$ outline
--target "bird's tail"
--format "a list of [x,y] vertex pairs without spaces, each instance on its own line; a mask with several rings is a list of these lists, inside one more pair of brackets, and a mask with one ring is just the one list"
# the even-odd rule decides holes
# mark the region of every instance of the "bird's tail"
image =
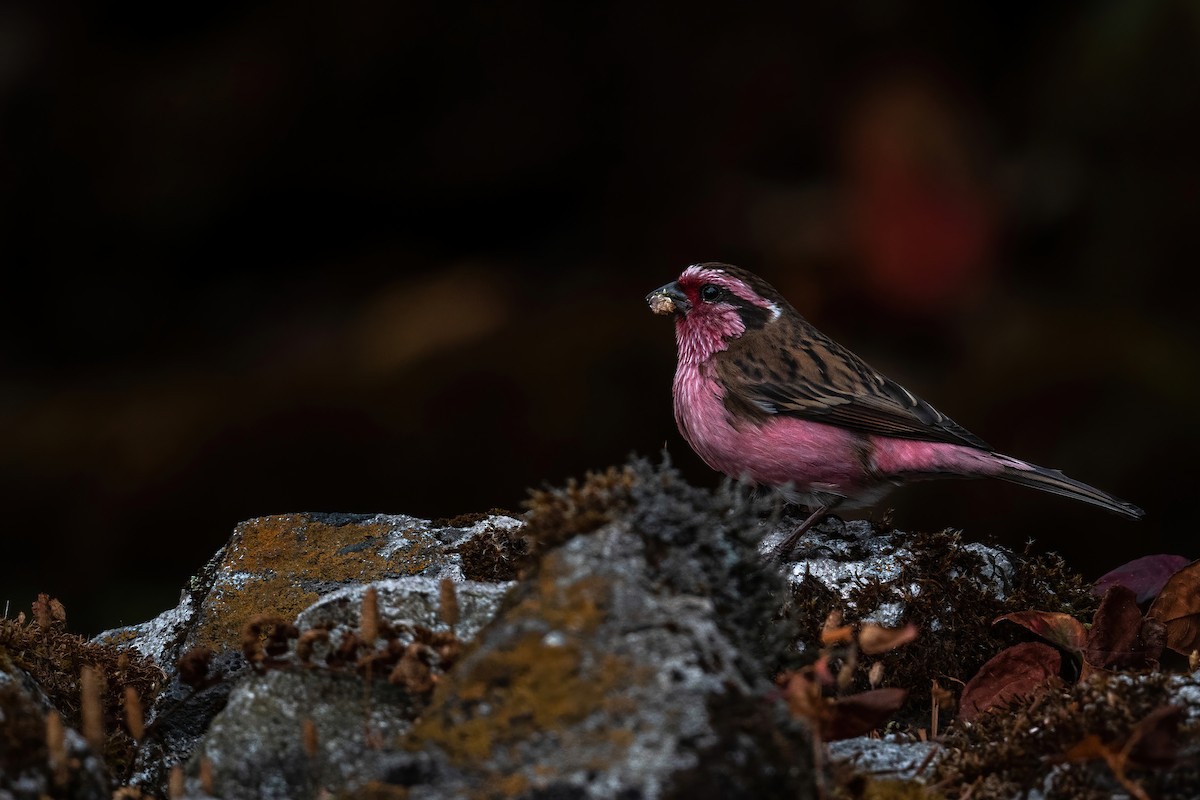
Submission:
[[1133,519],[1140,519],[1145,515],[1141,508],[1121,500],[1092,486],[1069,477],[1059,471],[1042,467],[999,454],[993,454],[999,459],[1001,470],[995,477],[1017,484],[1034,488],[1089,503]]

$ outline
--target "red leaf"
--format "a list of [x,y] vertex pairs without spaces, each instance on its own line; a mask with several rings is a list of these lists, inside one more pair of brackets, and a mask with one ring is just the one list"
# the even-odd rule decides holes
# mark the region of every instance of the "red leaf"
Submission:
[[1072,653],[1080,653],[1087,644],[1088,636],[1087,627],[1070,615],[1056,612],[1026,611],[1010,613],[997,618],[992,624],[1005,620],[1021,625],[1042,638]]
[[1157,596],[1171,576],[1189,563],[1189,559],[1179,555],[1159,554],[1135,559],[1107,573],[1096,580],[1092,589],[1093,596],[1102,597],[1110,586],[1117,585],[1123,586],[1133,591],[1139,604]]
[[1162,642],[1155,627],[1159,624],[1152,620],[1143,636],[1143,618],[1132,590],[1120,585],[1112,585],[1106,593],[1094,617],[1084,655],[1087,662],[1093,667],[1105,668],[1114,667],[1142,667],[1157,661],[1162,649]]
[[988,661],[964,688],[960,701],[960,719],[969,723],[988,709],[1005,705],[1014,699],[1029,695],[1044,686],[1052,679],[1058,676],[1061,665],[1061,656],[1059,651],[1048,645],[1035,642],[1026,642],[1007,648]]
[[838,699],[832,703],[832,713],[822,720],[821,733],[823,740],[828,741],[850,738],[865,734],[884,725],[903,704],[907,696],[907,690],[896,688],[882,688],[859,693]]
[[1159,621],[1166,627],[1166,646],[1185,655],[1200,648],[1200,561],[1195,561],[1174,574],[1168,581],[1147,612],[1147,618]]

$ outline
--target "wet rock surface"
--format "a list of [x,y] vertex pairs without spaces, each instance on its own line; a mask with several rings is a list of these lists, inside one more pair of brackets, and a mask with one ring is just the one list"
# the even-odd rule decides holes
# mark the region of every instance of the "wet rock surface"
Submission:
[[759,565],[750,542],[723,555],[730,560],[720,567],[681,559],[656,562],[649,557],[654,539],[638,534],[636,517],[574,539],[545,557],[535,578],[517,587],[505,612],[440,686],[411,737],[442,764],[438,781],[413,788],[412,797],[435,797],[480,792],[502,784],[517,796],[626,797],[804,797],[813,795],[812,745],[802,726],[788,719],[773,695],[762,661],[756,658],[765,619],[752,629],[739,629],[739,621],[712,594],[680,592],[678,582],[700,587],[715,576],[744,570],[769,585],[778,578]]
[[[241,680],[248,679],[243,637],[247,624],[264,615],[327,629],[335,636],[358,626],[363,594],[375,585],[385,613],[394,622],[436,628],[439,580],[445,578],[462,587],[461,626],[472,633],[490,619],[508,584],[482,584],[464,579],[458,547],[478,535],[519,527],[518,519],[488,514],[468,525],[457,527],[400,515],[295,514],[257,519],[238,524],[230,540],[185,588],[179,605],[147,623],[105,632],[96,641],[130,647],[156,660],[167,674],[164,688],[147,714],[151,732],[142,744],[130,782],[154,792],[164,788],[171,768],[187,762]],[[194,668],[201,662],[199,676],[179,668],[181,657]]]
[[[954,699],[930,680],[964,681],[1017,631],[991,625],[1004,612],[1041,607],[1086,617],[1096,600],[1060,560],[1028,557],[966,541],[957,533],[905,534],[880,525],[830,518],[813,530],[784,565],[766,557],[799,520],[733,486],[712,492],[687,486],[671,468],[638,461],[559,488],[533,492],[525,516],[479,515],[435,523],[406,516],[294,514],[247,521],[185,588],[179,606],[144,624],[110,631],[89,643],[65,633],[51,602],[35,606],[35,620],[0,620],[0,654],[24,658],[20,667],[0,659],[0,707],[10,734],[0,742],[0,798],[105,797],[122,785],[125,796],[253,798],[356,797],[672,798],[677,797],[814,797],[824,790],[918,791],[912,784],[1000,771],[1006,734],[985,759],[973,742],[947,751],[920,741],[941,727],[940,742],[969,741],[969,726],[948,732]],[[878,687],[901,703],[858,730],[896,730],[886,738],[815,744],[808,724],[830,739],[828,714],[869,712]],[[1133,678],[1076,690],[1144,698],[1124,716],[1135,722],[1164,703],[1196,705],[1194,682],[1173,694],[1151,692]],[[102,738],[82,733],[78,670],[98,664],[108,683],[93,705]],[[901,645],[854,649],[858,631],[901,623],[912,631]],[[45,731],[55,708],[68,723],[52,748]],[[1060,740],[1077,735],[1072,714],[1064,712]],[[879,769],[904,786],[872,785]],[[794,692],[805,684],[818,688],[807,701]],[[1196,713],[1179,724],[1196,727]]]
[[184,591],[178,607],[147,623],[105,633],[97,641],[134,649],[160,663],[166,675],[163,689],[147,711],[149,726],[126,782],[147,792],[166,795],[173,767],[191,796],[302,797],[329,792],[405,791],[410,797],[475,796],[675,797],[680,796],[809,796],[815,786],[810,738],[804,725],[790,717],[770,679],[794,649],[797,630],[779,615],[786,584],[777,567],[758,554],[765,510],[736,490],[713,493],[686,486],[672,470],[641,463],[607,473],[606,481],[539,493],[526,521],[487,514],[437,525],[407,516],[284,515],[245,522]]
[[[381,680],[366,684],[357,676],[318,671],[275,670],[247,676],[234,687],[224,708],[212,720],[192,757],[191,792],[212,794],[225,799],[289,800],[318,795],[322,789],[357,786],[372,778],[388,778],[396,761],[394,744],[408,729],[421,703],[406,692]],[[201,762],[207,775],[203,780],[198,776]]]
[[109,775],[102,760],[77,730],[48,722],[50,714],[56,715],[45,695],[30,676],[15,666],[0,664],[0,798],[16,800],[40,800],[47,797],[69,797],[81,800],[107,800],[111,795]]

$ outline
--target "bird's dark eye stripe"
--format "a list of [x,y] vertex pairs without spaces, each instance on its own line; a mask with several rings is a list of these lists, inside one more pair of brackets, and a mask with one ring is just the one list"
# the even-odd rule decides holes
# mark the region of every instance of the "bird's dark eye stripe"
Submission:
[[711,302],[717,299],[721,294],[721,289],[713,284],[706,284],[701,287],[700,292],[701,299],[707,302]]

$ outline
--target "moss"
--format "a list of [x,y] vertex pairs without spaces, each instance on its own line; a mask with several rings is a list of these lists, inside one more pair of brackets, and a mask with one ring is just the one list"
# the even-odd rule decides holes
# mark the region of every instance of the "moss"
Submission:
[[579,534],[591,532],[614,519],[630,507],[632,490],[637,478],[634,466],[629,465],[622,467],[611,467],[601,473],[589,473],[581,483],[572,478],[564,488],[533,490],[525,505],[528,510],[523,533],[530,543],[527,563],[532,564],[543,553]]
[[792,585],[790,595],[788,609],[799,631],[801,640],[807,644],[815,644],[821,642],[821,633],[830,612],[843,606],[840,596],[811,575],[807,575],[800,581]]
[[895,546],[909,550],[913,556],[904,559],[897,579],[890,581],[867,580],[851,591],[845,604],[818,582],[810,580],[792,588],[792,604],[798,614],[811,653],[818,651],[820,628],[830,611],[843,610],[847,622],[856,621],[856,615],[892,602],[904,605],[903,621],[915,624],[921,632],[917,642],[877,656],[860,660],[851,689],[868,689],[868,670],[875,662],[882,662],[885,685],[909,690],[907,721],[916,726],[929,725],[931,682],[936,679],[943,685],[968,681],[990,657],[1009,645],[1031,637],[1017,626],[993,626],[992,621],[1003,614],[1034,609],[1063,612],[1087,619],[1097,604],[1080,575],[1069,569],[1057,554],[1036,555],[1030,552],[1010,556],[1013,570],[999,598],[993,580],[979,578],[988,567],[982,556],[963,541],[960,532],[949,531],[896,535]]
[[[96,669],[102,678],[101,706],[100,713],[106,737],[103,755],[112,774],[121,775],[132,762],[136,745],[126,726],[124,695],[127,687],[136,691],[143,707],[148,707],[160,689],[164,674],[153,662],[136,651],[109,643],[94,643],[66,631],[64,623],[56,622],[45,627],[3,618],[0,622],[0,667],[18,668],[29,674],[46,695],[70,727],[81,728],[81,700],[80,677],[85,665]],[[14,735],[18,736],[16,755],[32,752],[20,745],[31,726],[39,725],[44,741],[45,721],[39,709],[32,718],[12,697],[11,692],[1,701],[14,716],[5,716],[5,729],[15,724]]]
[[519,577],[523,568],[527,566],[530,550],[529,539],[520,531],[491,526],[457,547],[455,551],[460,555],[464,577],[470,580],[493,582],[514,580]]
[[[970,796],[973,800],[1004,800],[1038,788],[1048,800],[1106,800],[1121,789],[1102,760],[1066,762],[1063,754],[1092,734],[1107,744],[1122,742],[1147,715],[1171,702],[1172,677],[1161,673],[1136,677],[1096,674],[1072,686],[1062,686],[1044,694],[1038,702],[1024,703],[983,714],[971,725],[954,724],[944,737],[947,753],[936,763],[935,776],[949,798]],[[1191,796],[1200,781],[1200,766],[1192,759],[1182,759],[1172,764],[1160,764],[1153,768],[1131,769],[1127,774],[1153,797]],[[1200,722],[1193,720],[1169,738],[1182,754],[1200,746]]]
[[[636,696],[659,683],[653,667],[611,650],[597,650],[596,640],[609,641],[607,626],[614,625],[614,575],[599,565],[594,572],[578,564],[579,550],[555,547],[610,522],[620,523],[634,550],[646,558],[637,577],[654,592],[705,598],[717,609],[711,616],[734,644],[735,657],[749,684],[763,685],[774,672],[769,663],[786,650],[795,633],[779,610],[784,596],[782,575],[758,556],[757,543],[762,534],[762,508],[729,484],[716,493],[688,486],[672,468],[636,461],[555,489],[532,493],[525,530],[536,566],[506,602],[502,622],[438,684],[431,703],[413,729],[406,744],[415,750],[430,745],[454,762],[475,769],[486,796],[499,797],[558,791],[556,768],[527,762],[548,741],[565,751],[590,753],[586,768],[601,774],[623,759],[640,734],[617,725],[592,724],[594,719],[623,719],[637,715]],[[677,788],[703,794],[728,788],[731,796],[779,796],[779,786],[795,786],[791,772],[811,763],[811,747],[798,722],[775,716],[782,710],[773,704],[753,702],[734,691],[712,697],[708,715],[716,727],[711,750],[704,752],[696,769],[677,776]],[[752,762],[731,770],[726,759],[731,750],[745,755]],[[502,781],[512,764],[524,764],[517,779]]]
[[757,548],[776,510],[773,503],[727,480],[714,492],[689,486],[669,463],[657,468],[644,460],[635,460],[628,468],[636,479],[631,488],[632,506],[626,516],[633,530],[644,540],[651,577],[673,593],[707,598],[714,605],[713,619],[739,652],[739,665],[749,680],[770,679],[792,659],[798,630],[786,604],[787,586],[779,565],[761,556]]

